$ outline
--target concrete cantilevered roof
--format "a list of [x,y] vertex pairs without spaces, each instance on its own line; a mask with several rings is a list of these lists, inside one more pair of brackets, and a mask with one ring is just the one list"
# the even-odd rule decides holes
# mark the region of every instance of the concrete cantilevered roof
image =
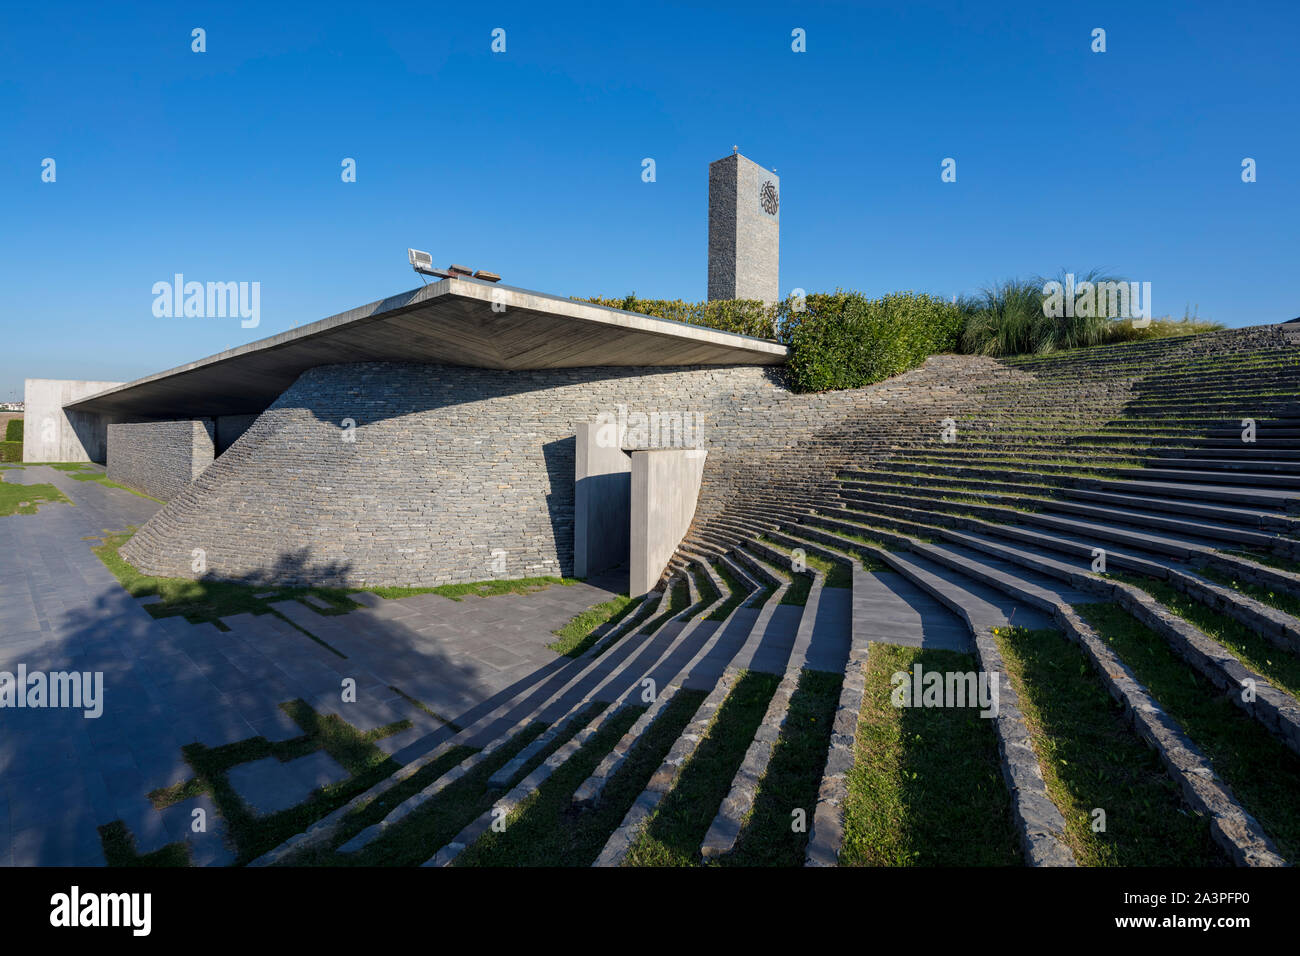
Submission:
[[[769,365],[785,363],[788,349],[774,342],[469,279],[446,279],[184,365],[82,398],[64,407],[119,416],[161,417],[210,416],[261,412],[305,370],[319,365],[372,361],[414,362],[505,369],[531,369],[594,366]],[[492,311],[493,292],[503,293],[505,311]]]

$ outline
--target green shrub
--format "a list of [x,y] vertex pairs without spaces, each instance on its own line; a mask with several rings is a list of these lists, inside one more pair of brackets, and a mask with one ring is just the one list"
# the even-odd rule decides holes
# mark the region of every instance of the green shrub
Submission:
[[23,428],[23,418],[10,419],[6,427],[5,441],[22,443],[24,437]]
[[781,337],[792,349],[789,364],[792,388],[802,392],[863,387],[915,368],[930,355],[956,351],[964,322],[962,311],[955,305],[929,295],[906,292],[870,299],[857,292],[808,295],[804,312],[794,312],[789,300],[779,306]]
[[595,297],[577,300],[608,307],[734,333],[769,339],[774,338],[776,329],[776,311],[760,300],[720,300],[698,303],[689,303],[682,300],[639,299],[633,294],[621,299]]
[[[807,392],[864,387],[918,367],[929,355],[956,352],[994,356],[1030,354],[1212,331],[1223,326],[1192,317],[1155,319],[1144,327],[1105,316],[1048,316],[1044,308],[1046,278],[1009,280],[953,303],[926,294],[902,292],[871,299],[858,292],[813,293],[800,300],[792,298],[770,305],[756,299],[690,303],[683,300],[640,299],[633,294],[621,299],[596,297],[576,300],[719,330],[779,341],[790,348],[790,385],[796,391]],[[1078,274],[1075,284],[1123,281],[1094,271]],[[1064,271],[1057,280],[1064,285]]]
[[21,462],[23,457],[23,443],[20,441],[4,441],[0,443],[0,462]]

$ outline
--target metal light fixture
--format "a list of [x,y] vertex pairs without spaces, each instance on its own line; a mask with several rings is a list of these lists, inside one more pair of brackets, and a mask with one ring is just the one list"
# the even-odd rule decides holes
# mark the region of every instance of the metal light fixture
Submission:
[[428,275],[443,279],[462,277],[474,278],[486,282],[499,282],[501,277],[497,274],[484,270],[475,271],[462,265],[452,264],[444,271],[433,267],[431,254],[420,250],[408,248],[408,259],[415,272],[422,275]]

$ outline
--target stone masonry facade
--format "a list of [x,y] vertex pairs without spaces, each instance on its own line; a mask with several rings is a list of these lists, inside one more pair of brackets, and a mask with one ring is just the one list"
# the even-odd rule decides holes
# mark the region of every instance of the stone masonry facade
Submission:
[[107,474],[110,479],[141,491],[163,501],[168,501],[181,494],[214,460],[214,424],[212,419],[200,419],[129,423],[110,423],[107,430]]
[[[307,371],[219,458],[154,516],[123,549],[123,555],[145,573],[190,577],[194,549],[203,549],[209,574],[255,582],[299,581],[348,585],[429,585],[507,577],[573,573],[574,435],[578,424],[625,414],[629,423],[627,447],[666,445],[636,430],[635,414],[698,415],[702,448],[709,450],[694,524],[699,527],[732,512],[824,499],[837,471],[849,463],[886,458],[900,445],[936,440],[949,417],[968,427],[993,427],[1009,407],[991,395],[1015,396],[1037,376],[988,357],[943,355],[910,372],[866,388],[803,396],[785,388],[782,369],[769,367],[599,368],[516,371],[385,363],[324,366]],[[1130,380],[1078,381],[1080,419],[1112,417],[1134,396]],[[1229,351],[1282,333],[1271,330],[1238,330],[1201,336],[1175,347],[1190,353]]]
[[773,303],[780,298],[779,281],[780,177],[737,153],[711,163],[709,171],[709,258],[707,291],[709,300],[755,299]]
[[875,395],[871,389],[799,396],[784,387],[781,370],[769,367],[601,368],[518,371],[381,363],[322,366],[305,372],[230,448],[139,531],[122,552],[145,573],[190,577],[193,551],[202,548],[208,573],[222,578],[264,582],[306,581],[344,585],[434,585],[491,578],[572,574],[575,434],[577,424],[626,414],[628,446],[669,445],[676,432],[662,436],[637,431],[635,414],[698,415],[700,444],[709,450],[702,496],[726,500],[741,493],[752,472],[861,405],[890,400],[891,392]]

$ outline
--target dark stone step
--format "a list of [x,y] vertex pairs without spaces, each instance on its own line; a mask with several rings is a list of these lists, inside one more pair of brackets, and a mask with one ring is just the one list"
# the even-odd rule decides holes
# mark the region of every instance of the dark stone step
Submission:
[[1300,461],[1282,461],[1248,455],[1226,456],[1218,458],[1192,458],[1177,456],[1144,459],[1144,464],[1150,467],[1182,468],[1201,470],[1219,470],[1232,472],[1243,471],[1300,474]]

